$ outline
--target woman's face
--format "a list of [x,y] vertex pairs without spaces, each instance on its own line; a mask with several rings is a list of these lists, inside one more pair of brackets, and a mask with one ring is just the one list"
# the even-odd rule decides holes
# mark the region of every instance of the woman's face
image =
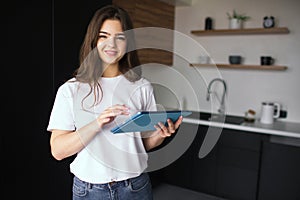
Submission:
[[113,20],[107,19],[109,20],[105,20],[99,32],[99,38],[97,43],[97,47],[99,54],[99,55],[102,60],[104,64],[109,65],[118,63],[118,62],[123,56],[126,52],[126,40],[124,32],[123,32],[121,24],[119,20]]

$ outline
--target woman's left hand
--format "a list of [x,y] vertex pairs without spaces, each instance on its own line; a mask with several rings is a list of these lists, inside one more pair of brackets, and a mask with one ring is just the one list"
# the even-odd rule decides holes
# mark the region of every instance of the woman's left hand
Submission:
[[174,132],[175,133],[178,128],[182,122],[183,117],[181,115],[175,123],[174,123],[169,119],[167,120],[168,126],[166,126],[162,123],[161,122],[156,125],[155,126],[156,129],[159,135],[164,138],[167,137],[171,136]]

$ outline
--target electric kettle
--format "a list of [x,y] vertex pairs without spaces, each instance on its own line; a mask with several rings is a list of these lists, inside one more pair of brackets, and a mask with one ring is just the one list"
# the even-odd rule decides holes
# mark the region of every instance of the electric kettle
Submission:
[[275,118],[279,118],[280,112],[280,104],[275,102],[262,102],[261,113],[261,115],[260,122],[264,124],[271,124],[273,123]]

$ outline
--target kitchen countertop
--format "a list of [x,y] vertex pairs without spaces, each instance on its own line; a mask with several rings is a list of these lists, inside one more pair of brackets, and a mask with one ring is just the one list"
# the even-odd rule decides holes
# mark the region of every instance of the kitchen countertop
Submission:
[[300,139],[300,123],[290,122],[288,122],[277,120],[272,124],[263,124],[256,120],[255,122],[243,122],[239,125],[235,124],[225,123],[215,122],[206,120],[202,120],[198,118],[193,118],[193,114],[192,117],[188,116],[183,119],[183,123],[186,123],[202,125],[211,126],[230,129],[240,130],[259,133],[264,134],[268,134],[276,136],[282,136],[296,138]]

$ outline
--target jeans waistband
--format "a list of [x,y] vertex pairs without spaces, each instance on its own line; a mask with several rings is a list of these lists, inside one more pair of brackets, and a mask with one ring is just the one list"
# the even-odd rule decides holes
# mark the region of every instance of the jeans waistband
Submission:
[[[143,172],[142,174],[136,177],[130,178],[125,180],[117,181],[113,181],[106,183],[91,183],[80,180],[82,182],[86,182],[84,183],[88,186],[87,187],[91,189],[91,188],[95,186],[98,187],[103,187],[101,188],[105,187],[120,186],[125,186],[125,187],[129,185],[131,180],[139,177],[145,175]],[[75,177],[75,178],[79,180],[78,177]]]

